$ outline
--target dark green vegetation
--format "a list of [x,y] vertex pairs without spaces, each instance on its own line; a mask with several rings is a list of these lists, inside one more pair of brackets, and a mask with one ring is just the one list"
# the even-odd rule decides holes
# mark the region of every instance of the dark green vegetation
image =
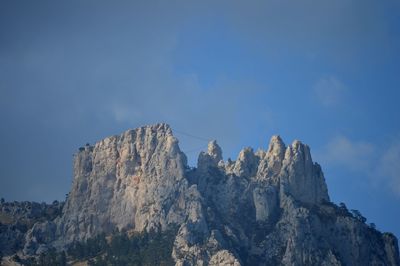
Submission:
[[53,249],[35,259],[23,262],[27,265],[36,266],[41,266],[70,265],[75,262],[80,261],[87,261],[90,266],[118,266],[141,265],[175,265],[171,256],[174,239],[178,229],[174,227],[162,232],[149,231],[151,232],[134,233],[130,238],[126,232],[116,232],[108,237],[102,234],[83,242],[75,242],[68,247],[67,251],[57,252]]

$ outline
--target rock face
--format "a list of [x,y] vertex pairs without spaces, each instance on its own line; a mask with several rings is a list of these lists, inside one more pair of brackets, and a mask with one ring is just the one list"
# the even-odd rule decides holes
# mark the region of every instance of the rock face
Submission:
[[74,175],[73,186],[59,222],[59,234],[63,236],[66,242],[85,239],[93,236],[101,231],[109,233],[116,228],[120,230],[129,229],[140,231],[154,229],[165,229],[169,224],[174,223],[181,224],[184,220],[184,208],[180,204],[179,198],[185,196],[181,193],[187,189],[187,182],[184,176],[186,165],[186,157],[179,149],[177,139],[173,136],[170,127],[164,124],[139,128],[135,130],[126,131],[122,135],[109,137],[92,146],[87,146],[75,155],[74,164]]
[[[0,206],[0,254],[6,255],[15,253],[15,252],[24,248],[26,235],[32,232],[36,232],[36,228],[41,226],[49,221],[53,220],[60,215],[64,204],[61,202],[55,201],[51,204],[39,203],[24,201],[26,202],[6,202],[1,199]],[[38,246],[34,246],[35,250],[38,249]],[[48,234],[47,230],[45,234]]]
[[72,242],[88,239],[100,233],[111,233],[114,229],[139,231],[148,230],[164,230],[170,225],[179,225],[174,245],[172,256],[177,265],[400,265],[397,239],[391,234],[383,234],[367,225],[361,218],[330,202],[324,176],[320,166],[312,161],[309,147],[296,140],[287,147],[279,136],[272,137],[267,150],[254,151],[250,148],[243,149],[235,161],[223,161],[221,149],[215,141],[210,142],[206,151],[200,153],[197,168],[189,168],[170,127],[164,123],[127,131],[120,135],[107,138],[91,146],[82,147],[74,158],[74,178],[72,188],[61,215],[56,219],[36,224],[26,233],[25,252],[37,253],[49,246],[62,248]]

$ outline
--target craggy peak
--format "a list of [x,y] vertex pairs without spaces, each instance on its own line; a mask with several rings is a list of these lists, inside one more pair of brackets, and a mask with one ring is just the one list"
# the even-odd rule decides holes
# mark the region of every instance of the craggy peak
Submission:
[[357,211],[349,211],[345,204],[337,205],[331,202],[321,166],[314,162],[308,146],[297,140],[287,146],[278,135],[272,137],[267,149],[254,152],[252,148],[244,148],[235,160],[224,161],[222,150],[215,140],[210,142],[206,151],[199,152],[197,168],[188,167],[186,155],[180,150],[179,143],[169,125],[160,123],[126,131],[119,135],[107,137],[93,145],[86,145],[78,149],[73,159],[73,180],[71,189],[65,201],[51,204],[28,202],[7,202],[2,200],[0,206],[0,247],[3,265],[236,265],[361,265],[400,265],[398,242],[393,234],[380,232]]

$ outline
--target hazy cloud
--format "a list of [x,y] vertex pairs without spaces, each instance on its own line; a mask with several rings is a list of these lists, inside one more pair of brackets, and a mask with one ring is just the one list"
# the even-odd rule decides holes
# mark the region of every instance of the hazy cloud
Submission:
[[321,151],[317,152],[317,158],[323,162],[328,165],[337,165],[346,167],[353,170],[360,171],[366,171],[369,167],[372,156],[375,150],[374,146],[370,143],[361,141],[354,141],[344,136],[339,136],[333,137],[329,142]]
[[395,192],[400,197],[400,141],[397,140],[384,152],[380,160],[378,169],[375,173],[379,176],[381,176],[387,181],[386,183],[391,190]]
[[352,171],[361,173],[363,175],[369,180],[371,186],[378,188],[384,188],[395,193],[398,197],[400,194],[400,140],[396,140],[381,146],[377,146],[365,141],[353,140],[341,135],[331,139],[325,147],[315,153],[316,159],[326,165],[337,167],[344,167]]
[[332,107],[338,105],[343,99],[345,93],[347,89],[346,87],[340,80],[333,76],[330,76],[319,79],[314,86],[314,92],[317,99],[322,105],[328,107]]

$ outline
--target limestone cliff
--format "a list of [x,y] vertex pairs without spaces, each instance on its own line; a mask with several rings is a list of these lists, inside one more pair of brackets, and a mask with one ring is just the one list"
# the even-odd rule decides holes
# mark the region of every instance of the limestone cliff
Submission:
[[176,265],[400,265],[397,239],[391,234],[383,234],[368,225],[359,217],[330,202],[324,176],[320,166],[313,162],[309,147],[297,140],[287,147],[279,136],[273,136],[267,149],[255,152],[250,148],[243,149],[235,161],[223,161],[222,152],[216,141],[210,141],[207,151],[200,152],[197,168],[189,168],[170,127],[164,123],[127,131],[120,135],[106,138],[91,146],[82,147],[74,157],[74,174],[73,185],[60,216],[44,223],[38,223],[26,233],[24,253],[35,254],[51,246],[61,249],[73,242],[87,239],[103,232],[107,234],[116,229],[134,231],[153,230],[164,230],[173,224],[179,227],[175,240],[172,255]]
[[109,137],[97,143],[93,147],[87,146],[75,155],[74,162],[74,178],[71,192],[68,198],[59,223],[59,232],[67,242],[85,239],[94,235],[100,231],[108,233],[115,229],[132,229],[138,231],[154,229],[165,229],[169,223],[182,223],[184,219],[184,206],[180,198],[184,196],[183,191],[187,189],[187,183],[184,177],[186,165],[186,157],[179,149],[177,139],[173,136],[170,127],[164,124],[139,128],[135,130],[126,131],[122,135]]

